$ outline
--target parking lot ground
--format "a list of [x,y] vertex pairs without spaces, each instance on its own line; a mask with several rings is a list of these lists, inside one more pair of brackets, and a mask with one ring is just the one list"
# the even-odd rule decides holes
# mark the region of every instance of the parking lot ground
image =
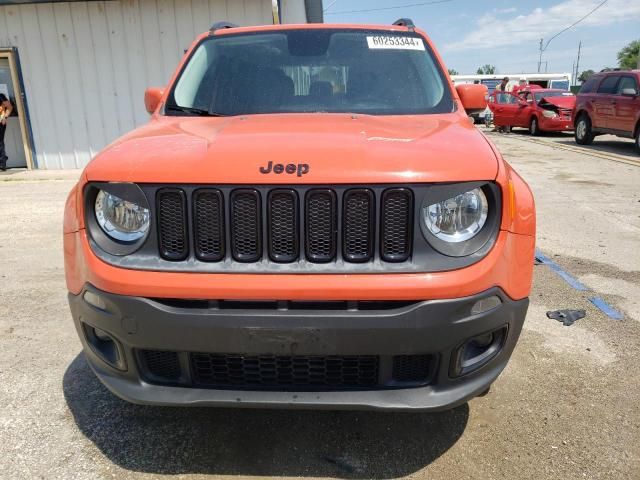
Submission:
[[[541,136],[531,137],[526,129],[517,128],[512,130],[513,137],[512,138],[548,146],[554,149],[574,152],[592,157],[635,165],[640,165],[640,155],[636,154],[634,140],[608,135],[597,136],[591,146],[581,146],[576,144],[572,133],[559,132],[555,133],[545,133]],[[491,135],[491,130],[483,127],[478,128]]]
[[[99,478],[138,479],[172,475],[181,479],[220,478],[293,477],[471,479],[640,479],[640,167],[529,141],[524,134],[491,135],[508,161],[531,183],[538,209],[538,249],[588,289],[576,290],[546,264],[536,265],[530,310],[512,361],[488,394],[450,412],[432,414],[153,408],[130,405],[114,397],[97,381],[85,363],[67,306],[63,273],[61,227],[63,204],[77,172],[43,178],[42,173],[0,178],[0,478]],[[545,317],[545,311],[565,308],[586,309],[586,317],[567,327]],[[596,295],[624,314],[624,320],[612,320],[588,300]],[[636,159],[631,149],[615,152]],[[561,142],[570,136],[541,138]]]

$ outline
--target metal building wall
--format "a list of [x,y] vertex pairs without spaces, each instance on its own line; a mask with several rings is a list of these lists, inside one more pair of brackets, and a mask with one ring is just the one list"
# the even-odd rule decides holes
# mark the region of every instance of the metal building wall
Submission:
[[[146,86],[161,86],[166,84],[183,53],[197,35],[207,30],[214,21],[225,20],[244,25],[272,24],[272,0],[116,0],[83,2],[0,5],[0,46],[17,46],[20,57],[35,146],[38,168],[53,169],[82,167],[103,147],[127,131],[147,121],[148,117],[143,105],[143,94]],[[287,18],[288,23],[305,19]]]

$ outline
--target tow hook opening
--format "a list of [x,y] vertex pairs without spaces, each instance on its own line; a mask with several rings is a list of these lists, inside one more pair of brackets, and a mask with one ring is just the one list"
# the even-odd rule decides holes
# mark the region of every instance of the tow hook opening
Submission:
[[459,377],[477,370],[496,357],[503,347],[507,336],[508,326],[505,325],[500,328],[471,337],[455,350],[452,356],[452,362],[450,372],[450,377]]
[[82,322],[82,327],[85,338],[92,351],[103,361],[113,368],[122,371],[126,371],[126,362],[121,345],[114,337],[104,330],[94,327],[86,323]]

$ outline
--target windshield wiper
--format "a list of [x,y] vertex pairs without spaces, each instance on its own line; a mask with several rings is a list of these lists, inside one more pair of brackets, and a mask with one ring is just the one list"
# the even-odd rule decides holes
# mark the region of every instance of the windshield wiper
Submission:
[[199,116],[215,116],[213,117],[225,116],[225,115],[194,107],[187,107],[176,105],[168,105],[166,108],[167,111],[178,112],[186,113]]

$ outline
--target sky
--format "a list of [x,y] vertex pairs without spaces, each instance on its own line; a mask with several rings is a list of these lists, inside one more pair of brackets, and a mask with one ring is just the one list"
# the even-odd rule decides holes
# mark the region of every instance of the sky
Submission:
[[[431,0],[431,4],[424,4],[429,0],[323,0],[325,23],[376,23],[389,24],[401,17],[408,17],[429,35],[448,67],[462,74],[473,74],[483,64],[494,64],[500,74],[537,72],[540,39],[545,38],[544,43],[557,33],[575,22],[601,4],[603,0],[554,0],[520,1],[494,0],[485,2],[474,0]],[[617,52],[633,40],[640,39],[640,0],[607,0],[604,4],[580,23],[550,41],[543,54],[542,69],[552,73],[571,72],[576,59],[580,40],[582,44],[579,71],[590,69],[598,71],[606,67],[617,67]],[[370,10],[366,12],[352,12],[356,10]]]

